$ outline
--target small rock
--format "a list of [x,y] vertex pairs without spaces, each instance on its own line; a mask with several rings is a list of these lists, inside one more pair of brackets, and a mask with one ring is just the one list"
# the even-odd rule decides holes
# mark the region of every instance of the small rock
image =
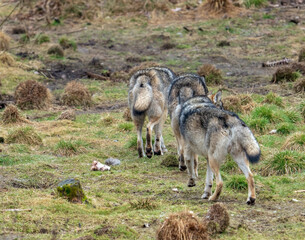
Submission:
[[105,162],[105,164],[112,166],[120,165],[121,163],[122,162],[118,159],[112,158],[108,158]]
[[274,134],[278,132],[276,131],[278,130],[274,129],[270,131],[269,134]]

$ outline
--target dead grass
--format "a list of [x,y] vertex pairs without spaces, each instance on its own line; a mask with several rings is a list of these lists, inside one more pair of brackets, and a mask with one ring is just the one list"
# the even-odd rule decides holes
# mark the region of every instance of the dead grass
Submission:
[[21,109],[42,109],[47,108],[50,104],[52,100],[52,96],[49,90],[42,84],[36,81],[32,80],[27,80],[27,81],[20,83],[16,88],[15,93],[15,97],[16,105]]
[[286,67],[281,67],[277,69],[275,73],[273,74],[272,81],[273,83],[290,82],[294,82],[299,76],[299,74],[296,69],[290,66],[284,66]]
[[210,15],[214,16],[226,14],[232,14],[236,12],[238,12],[238,8],[235,7],[230,0],[208,0],[202,4],[199,8],[199,12],[203,15],[205,14],[203,13],[208,13]]
[[10,144],[15,143],[33,145],[41,145],[42,143],[42,138],[36,133],[32,127],[21,127],[9,133],[7,139],[6,138],[6,143]]
[[240,94],[238,95],[230,95],[222,99],[224,109],[232,112],[239,113],[248,113],[252,111],[255,107],[256,105],[253,100],[251,96],[246,94]]
[[178,167],[179,165],[178,161],[177,156],[173,155],[168,155],[162,160],[161,165],[167,167]]
[[3,52],[0,52],[0,64],[1,64],[5,66],[11,66],[9,67],[15,66],[15,62],[16,63],[14,58],[13,57],[10,53],[5,52],[1,51]]
[[189,212],[183,212],[179,213],[176,213],[169,216],[160,227],[157,232],[157,240],[174,240],[172,239],[179,240],[205,240],[209,239],[207,229],[204,223],[199,220],[196,216]]
[[5,108],[5,109],[2,116],[2,120],[4,124],[24,123],[28,123],[31,121],[29,121],[22,116],[19,112],[16,106],[11,104]]
[[291,68],[296,72],[298,72],[302,74],[303,75],[305,75],[305,63],[303,62],[294,62],[293,64],[292,62]]
[[294,91],[297,93],[305,92],[305,78],[300,78],[302,79],[297,80],[294,85]]
[[141,209],[152,210],[157,208],[158,206],[158,205],[153,199],[149,198],[143,198],[145,199],[135,200],[137,201],[132,201],[130,202],[131,208],[136,209]]
[[69,110],[67,110],[61,113],[61,114],[58,118],[57,120],[68,120],[75,121],[76,119],[76,115],[75,110],[71,109]]
[[305,152],[305,133],[301,132],[297,132],[292,135],[288,137],[281,149],[284,150],[291,150],[296,151]]
[[48,50],[47,53],[51,55],[55,55],[57,57],[64,57],[64,52],[63,48],[59,45],[55,45],[51,46]]
[[211,206],[206,216],[205,221],[207,224],[208,231],[210,234],[221,233],[225,231],[228,227],[229,226],[230,218],[228,213],[227,210],[224,205],[220,203],[216,203]]
[[151,67],[161,66],[157,63],[155,62],[146,61],[148,62],[144,62],[139,65],[136,66],[131,69],[130,68],[129,75],[131,76],[136,72],[140,70],[145,69]]
[[64,92],[61,98],[61,100],[65,105],[72,106],[80,106],[89,107],[93,104],[90,92],[89,91],[86,86],[85,86],[81,83],[76,81],[72,81],[67,84],[67,85],[64,90]]
[[123,117],[126,121],[132,121],[130,109],[128,108],[126,108],[124,112]]
[[199,68],[197,72],[199,76],[201,76],[205,77],[205,80],[207,84],[213,84],[218,85],[222,83],[222,79],[223,80],[221,71],[214,66],[210,64],[204,64]]
[[10,40],[9,35],[8,37],[5,33],[1,32],[0,33],[0,51],[7,51],[9,48],[10,44]]
[[299,53],[298,61],[301,62],[305,62],[305,48],[302,48]]

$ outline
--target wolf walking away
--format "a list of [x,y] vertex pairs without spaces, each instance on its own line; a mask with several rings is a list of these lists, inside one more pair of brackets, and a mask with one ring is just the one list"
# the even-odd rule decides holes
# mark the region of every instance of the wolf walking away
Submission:
[[[196,97],[190,99],[183,104],[179,120],[180,131],[185,145],[184,155],[189,171],[189,182],[195,182],[196,176],[194,170],[194,158],[196,154],[207,157],[207,169],[205,190],[202,197],[213,201],[217,200],[221,192],[223,185],[220,173],[220,166],[226,158],[227,154],[231,154],[234,160],[246,176],[248,183],[248,194],[247,203],[251,205],[255,203],[255,191],[253,175],[249,167],[249,162],[254,163],[258,162],[260,157],[260,148],[254,136],[251,131],[241,119],[234,113],[217,108],[207,97]],[[216,178],[216,189],[212,196],[213,174]]]
[[[167,151],[162,135],[162,128],[167,116],[168,108],[168,103],[167,99],[168,89],[172,81],[176,76],[170,69],[163,67],[154,67],[137,71],[130,79],[128,98],[128,102],[132,118],[137,130],[137,146],[139,157],[145,156],[143,146],[142,133],[142,129],[146,115],[148,118],[146,139],[146,152],[147,157],[151,158],[154,150],[154,155],[163,155],[163,153]],[[152,132],[153,128],[155,132],[155,140],[154,149],[152,146]]]

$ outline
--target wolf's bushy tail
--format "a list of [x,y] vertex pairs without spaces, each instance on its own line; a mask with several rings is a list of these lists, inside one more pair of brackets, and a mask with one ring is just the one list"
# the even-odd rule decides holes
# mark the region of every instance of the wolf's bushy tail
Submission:
[[256,163],[259,161],[261,153],[259,145],[253,134],[249,128],[248,127],[244,127],[241,130],[239,138],[239,142],[242,147],[244,150],[248,160],[252,163]]
[[196,75],[194,74],[186,74],[176,78],[172,83],[169,90],[168,100],[171,102],[179,96],[179,92],[181,88],[185,87],[190,88],[193,90],[193,94],[194,96],[199,95],[207,95],[208,91],[204,78]]
[[147,88],[139,88],[135,89],[134,100],[133,112],[137,114],[139,114],[147,110],[149,107],[153,99],[153,93],[151,88],[145,87]]

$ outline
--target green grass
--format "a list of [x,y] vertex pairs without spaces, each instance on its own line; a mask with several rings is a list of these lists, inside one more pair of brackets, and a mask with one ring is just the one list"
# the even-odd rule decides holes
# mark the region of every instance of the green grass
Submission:
[[246,179],[244,175],[233,175],[235,176],[231,176],[228,181],[225,182],[225,186],[234,190],[240,191],[244,191],[244,190],[248,189],[248,184]]
[[295,124],[287,123],[280,123],[282,124],[278,124],[276,130],[277,128],[277,132],[281,134],[285,135],[289,134],[296,129],[294,125]]
[[42,44],[48,42],[50,42],[50,37],[44,34],[40,34],[35,37],[35,42],[38,44]]

